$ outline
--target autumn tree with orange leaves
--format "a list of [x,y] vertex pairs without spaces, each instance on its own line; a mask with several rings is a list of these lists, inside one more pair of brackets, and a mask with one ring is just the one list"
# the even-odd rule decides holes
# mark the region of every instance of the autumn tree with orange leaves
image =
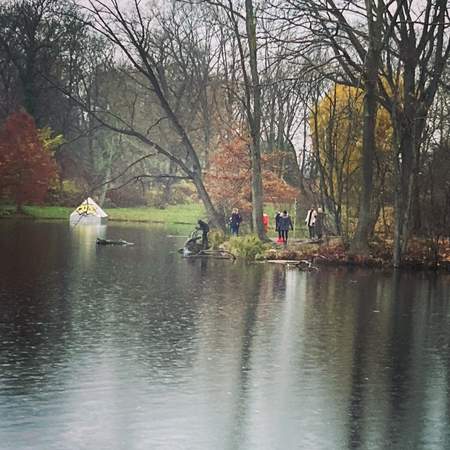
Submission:
[[49,185],[57,176],[57,167],[50,151],[46,149],[40,137],[32,117],[24,112],[17,112],[10,115],[0,130],[0,197],[13,200],[17,206],[17,211],[21,213],[24,203],[39,203],[43,201],[48,190]]
[[[248,139],[238,136],[223,142],[218,150],[210,160],[210,166],[205,178],[207,189],[217,208],[225,214],[229,214],[233,207],[237,207],[245,214],[251,214],[251,164]],[[280,203],[284,204],[293,202],[298,195],[298,191],[276,175],[275,171],[276,163],[270,155],[263,154],[261,159],[264,196],[264,203]]]

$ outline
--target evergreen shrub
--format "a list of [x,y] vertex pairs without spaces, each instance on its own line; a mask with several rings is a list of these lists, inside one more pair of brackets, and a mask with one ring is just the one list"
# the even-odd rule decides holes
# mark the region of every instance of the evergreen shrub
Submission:
[[210,244],[212,249],[219,249],[219,248],[225,241],[225,234],[220,230],[214,230],[209,233],[208,237],[209,243]]
[[262,242],[257,236],[253,234],[249,234],[241,237],[233,237],[228,241],[227,246],[228,250],[232,253],[247,260],[253,261],[262,258],[265,252],[270,246]]

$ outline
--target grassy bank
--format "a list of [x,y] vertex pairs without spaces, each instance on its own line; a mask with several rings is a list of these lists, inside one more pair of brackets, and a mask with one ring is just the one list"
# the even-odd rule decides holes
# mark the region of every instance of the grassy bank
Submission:
[[[178,224],[195,224],[199,218],[204,218],[205,214],[203,206],[199,204],[182,205],[170,206],[164,209],[160,209],[147,207],[137,208],[116,208],[104,209],[109,216],[109,220],[114,221],[147,222]],[[33,219],[53,219],[68,220],[70,215],[74,208],[54,206],[24,206],[25,217]],[[2,205],[0,208],[0,217],[15,217],[15,207]]]

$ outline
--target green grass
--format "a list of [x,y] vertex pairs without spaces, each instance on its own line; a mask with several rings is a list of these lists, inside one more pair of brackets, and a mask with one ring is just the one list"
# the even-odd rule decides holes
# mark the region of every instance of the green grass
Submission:
[[26,214],[33,218],[40,219],[68,219],[69,215],[73,210],[73,208],[64,207],[56,206],[25,206],[23,209]]
[[160,209],[147,207],[143,208],[116,208],[106,209],[105,211],[109,216],[109,220],[132,221],[142,221],[181,224],[195,224],[199,218],[204,218],[205,214],[205,211],[203,206],[199,204],[187,204],[181,205],[170,206],[164,209]]
[[[116,208],[104,209],[109,216],[109,220],[114,221],[149,222],[180,224],[196,224],[197,220],[205,217],[205,211],[202,205],[198,204],[189,204],[185,205],[180,205],[170,206],[165,209],[161,209],[145,207],[139,208]],[[54,206],[24,206],[24,211],[30,218],[41,219],[59,219],[68,220],[69,216],[74,208]],[[7,205],[0,205],[0,217],[9,217],[15,215],[15,207]]]
[[[182,205],[171,205],[164,209],[160,209],[151,207],[127,208],[105,208],[105,212],[109,215],[109,221],[116,221],[143,222],[169,224],[185,224],[194,225],[199,218],[206,218],[205,210],[202,204],[184,204]],[[55,206],[25,206],[24,211],[30,218],[39,219],[55,219],[68,220],[70,214],[76,208]],[[273,205],[269,204],[264,207],[270,219],[269,228],[269,237],[275,237],[274,224],[275,209]],[[7,205],[0,205],[0,217],[10,217],[15,215],[15,206]],[[307,236],[306,228],[303,221],[297,225],[296,233],[290,233],[291,238],[298,238]],[[242,229],[242,234],[250,233],[250,227],[248,223],[244,223]]]

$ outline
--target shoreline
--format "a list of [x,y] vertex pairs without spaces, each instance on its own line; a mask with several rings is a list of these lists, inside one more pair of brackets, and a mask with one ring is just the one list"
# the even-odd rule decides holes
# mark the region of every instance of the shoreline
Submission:
[[428,258],[422,252],[415,255],[406,252],[401,266],[397,268],[393,266],[392,259],[389,247],[378,244],[368,256],[357,255],[349,253],[342,242],[341,238],[334,238],[329,242],[307,241],[299,242],[295,242],[285,247],[274,247],[266,251],[264,257],[266,262],[293,265],[297,265],[300,270],[316,270],[322,266],[354,268],[379,269],[394,271],[399,270],[424,271],[450,273],[450,260],[439,260],[437,264]]
[[[391,249],[387,242],[381,241],[373,244],[373,250],[369,256],[354,255],[349,253],[341,238],[337,237],[328,237],[321,241],[305,239],[291,239],[287,247],[277,244],[272,237],[271,241],[272,247],[264,252],[259,262],[287,264],[294,264],[305,260],[313,267],[327,266],[336,267],[376,269],[425,271],[445,273],[450,273],[450,243],[446,242],[446,246],[441,252],[446,258],[441,257],[437,264],[430,257],[424,239],[415,241],[416,251],[406,253],[401,267],[393,268]],[[171,226],[195,226],[198,210],[189,216],[179,211],[179,207],[155,211],[151,208],[123,208],[116,212],[116,218],[112,210],[107,222],[116,223],[135,223]],[[59,207],[37,208],[23,214],[12,213],[10,208],[0,208],[0,220],[69,221],[67,211],[71,208]],[[155,218],[147,217],[155,213],[160,216]],[[176,218],[177,211],[182,217]],[[56,211],[53,215],[46,212]],[[310,270],[306,266],[304,270]]]

